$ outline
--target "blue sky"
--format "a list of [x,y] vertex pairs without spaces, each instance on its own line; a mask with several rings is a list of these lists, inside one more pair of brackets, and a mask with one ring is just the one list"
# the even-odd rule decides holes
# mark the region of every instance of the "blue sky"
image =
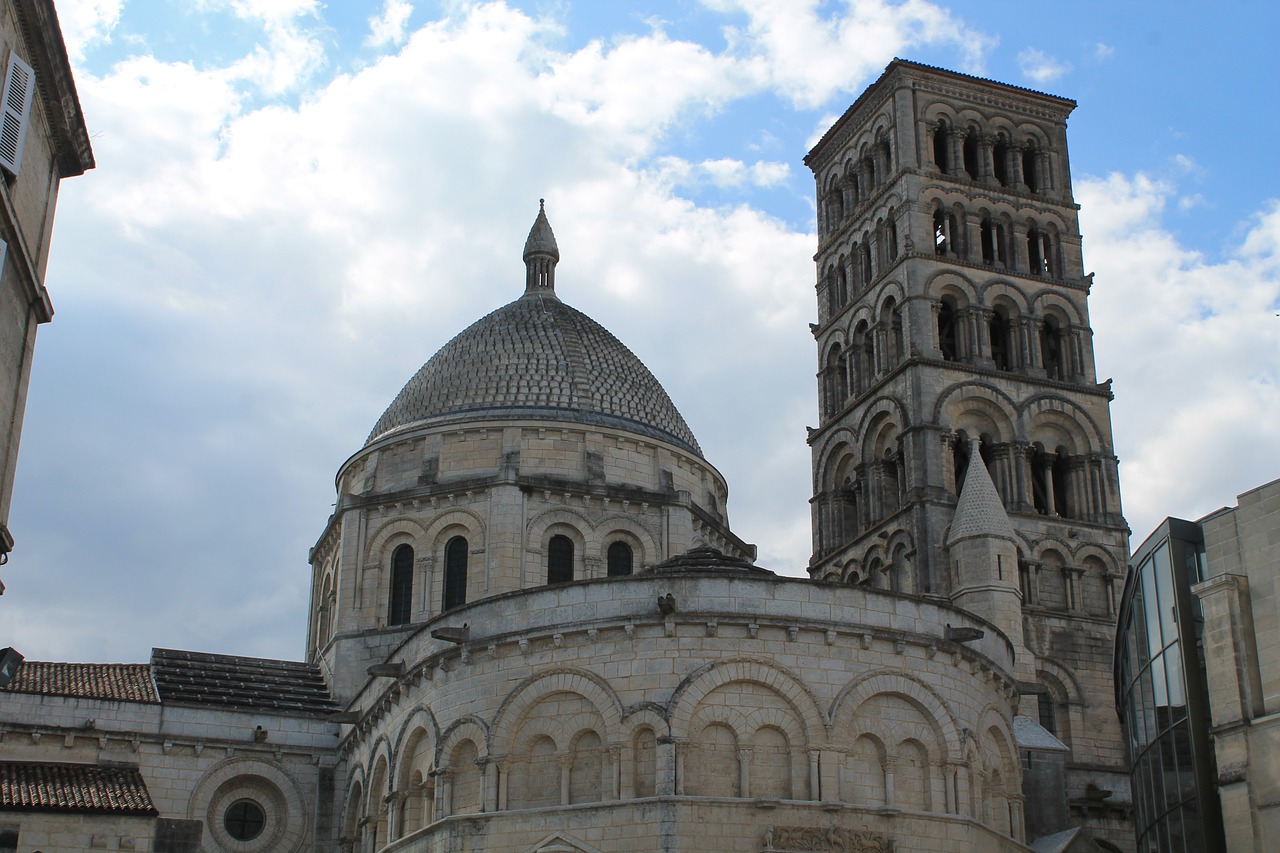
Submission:
[[1075,98],[1068,136],[1088,269],[1097,272],[1091,303],[1099,377],[1115,377],[1113,416],[1126,516],[1140,539],[1166,514],[1195,517],[1280,474],[1280,213],[1272,4],[812,2],[793,0],[686,0],[664,3],[211,0],[189,3],[58,2],[99,167],[63,185],[47,281],[58,315],[40,331],[11,525],[19,544],[5,572],[6,639],[33,659],[143,661],[152,645],[295,658],[303,653],[308,554],[334,502],[333,475],[416,368],[457,331],[521,291],[521,243],[543,196],[563,253],[557,291],[626,341],[661,380],[729,484],[732,525],[775,571],[800,574],[809,554],[809,463],[803,428],[815,422],[812,180],[801,161],[809,146],[895,55]]

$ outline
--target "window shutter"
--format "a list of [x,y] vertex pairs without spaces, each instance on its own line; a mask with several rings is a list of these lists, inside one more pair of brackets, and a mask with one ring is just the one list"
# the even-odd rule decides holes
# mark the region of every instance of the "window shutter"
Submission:
[[0,120],[0,165],[16,175],[19,171],[22,159],[28,119],[35,86],[35,75],[33,69],[15,53],[11,53],[2,100],[2,116]]

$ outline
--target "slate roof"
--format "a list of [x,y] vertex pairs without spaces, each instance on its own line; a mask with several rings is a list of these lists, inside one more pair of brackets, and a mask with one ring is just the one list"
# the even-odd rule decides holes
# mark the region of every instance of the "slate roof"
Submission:
[[1016,537],[1007,513],[978,451],[978,444],[974,442],[971,449],[970,460],[947,538],[945,544],[950,545],[963,539],[978,536],[992,536],[1016,542]]
[[151,667],[146,664],[115,664],[24,661],[18,668],[12,681],[2,689],[12,692],[94,699],[148,703],[156,704],[159,700],[151,674]]
[[601,325],[552,294],[531,292],[482,318],[449,341],[410,379],[372,429],[367,444],[399,428],[421,423],[444,423],[461,418],[541,418],[610,426],[668,441],[702,456],[696,438],[662,386],[637,356]]
[[[600,324],[564,303],[550,289],[527,291],[524,296],[488,314],[455,336],[430,358],[406,384],[373,427],[365,445],[407,427],[472,420],[478,417],[497,419],[543,419],[613,427],[671,442],[701,457],[696,438],[660,383],[636,355]],[[526,265],[533,256],[548,255],[558,261],[560,252],[542,206],[523,249]]]
[[140,771],[135,767],[114,767],[80,764],[22,762],[0,762],[0,811],[44,811],[147,816],[158,816]]
[[727,555],[708,545],[694,548],[656,564],[647,571],[659,574],[673,574],[685,572],[716,571],[735,571],[760,575],[775,576],[774,572],[761,567],[755,566],[745,559]]
[[304,662],[274,660],[164,649],[153,649],[151,666],[157,688],[162,702],[189,705],[282,713],[326,714],[337,710],[318,667]]

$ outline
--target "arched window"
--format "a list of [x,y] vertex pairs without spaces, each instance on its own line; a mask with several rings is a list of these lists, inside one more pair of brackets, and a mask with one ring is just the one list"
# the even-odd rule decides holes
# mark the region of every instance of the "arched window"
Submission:
[[1006,231],[1004,224],[988,216],[983,218],[980,228],[980,235],[982,258],[983,263],[1003,267],[1007,266]]
[[935,249],[935,254],[957,254],[959,249],[956,217],[954,213],[940,207],[935,210],[933,221]]
[[873,278],[872,255],[870,241],[869,239],[863,242],[861,254],[862,282],[864,286],[869,284]]
[[889,217],[887,221],[886,236],[888,255],[888,260],[891,262],[896,260],[898,256],[898,234],[895,217],[895,212],[891,209],[889,213]]
[[933,157],[935,165],[945,174],[948,170],[948,140],[949,126],[944,122],[939,122],[933,133]]
[[626,542],[616,541],[607,548],[607,576],[612,577],[628,576],[632,574],[633,568],[633,553],[631,547]]
[[549,539],[547,555],[547,584],[559,584],[573,582],[574,546],[572,540],[563,535],[554,535]]
[[1021,150],[1023,181],[1027,189],[1032,192],[1036,192],[1040,189],[1036,167],[1038,151],[1031,142]]
[[1041,359],[1047,378],[1061,380],[1065,378],[1063,367],[1062,335],[1058,320],[1054,317],[1050,316],[1045,319],[1040,331],[1040,339]]
[[993,148],[993,159],[994,175],[998,183],[1002,186],[1008,186],[1009,180],[1008,159],[1010,151],[1008,141],[1002,134],[997,140]]
[[1054,273],[1054,266],[1052,262],[1052,247],[1048,232],[1043,229],[1034,227],[1028,230],[1027,241],[1027,252],[1030,274],[1052,276]]
[[992,311],[989,327],[991,347],[991,356],[996,368],[1002,370],[1011,370],[1014,362],[1012,348],[1012,324],[1006,309],[1002,307],[997,307]]
[[389,600],[387,625],[399,625],[406,624],[410,621],[412,598],[414,552],[412,547],[406,544],[396,548],[392,555]]
[[445,548],[445,568],[442,610],[446,611],[465,604],[468,578],[468,558],[469,548],[467,540],[460,536],[455,536],[448,541]]
[[949,361],[957,361],[959,357],[957,336],[958,316],[958,311],[952,299],[943,297],[938,313],[938,336],[939,346],[943,359]]
[[848,394],[848,385],[845,362],[840,345],[836,343],[832,347],[828,354],[824,372],[825,398],[827,416],[831,416],[840,411]]
[[970,178],[976,180],[979,176],[978,153],[978,131],[971,127],[966,134],[963,144],[963,152],[964,170]]

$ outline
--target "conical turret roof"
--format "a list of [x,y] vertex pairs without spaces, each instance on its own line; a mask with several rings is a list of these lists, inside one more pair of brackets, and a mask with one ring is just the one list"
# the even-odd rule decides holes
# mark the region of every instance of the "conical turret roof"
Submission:
[[963,539],[979,536],[992,536],[1016,542],[1016,536],[1006,510],[997,492],[979,452],[979,442],[976,438],[971,441],[970,460],[961,492],[946,540],[948,546]]

